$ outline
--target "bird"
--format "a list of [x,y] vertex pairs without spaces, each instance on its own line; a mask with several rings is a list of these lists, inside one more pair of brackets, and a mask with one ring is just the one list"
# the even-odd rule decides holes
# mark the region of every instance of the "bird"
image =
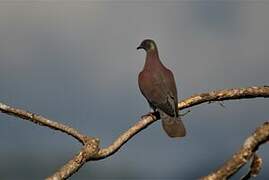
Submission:
[[172,138],[177,137],[183,137],[187,134],[183,123],[179,114],[177,107],[178,103],[177,90],[175,79],[173,74],[171,70],[164,66],[159,57],[157,46],[155,42],[151,39],[144,39],[141,43],[137,48],[137,50],[141,49],[145,50],[146,54],[145,62],[144,66],[142,70],[138,76],[138,82],[139,88],[141,92],[148,102],[150,106],[154,112],[158,111],[162,120],[162,126],[167,135]]

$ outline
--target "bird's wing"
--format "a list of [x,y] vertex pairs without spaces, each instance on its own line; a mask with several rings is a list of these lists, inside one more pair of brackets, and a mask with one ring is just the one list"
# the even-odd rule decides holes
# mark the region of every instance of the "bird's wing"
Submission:
[[139,78],[139,86],[142,93],[149,102],[152,105],[156,108],[161,110],[167,114],[171,116],[178,116],[177,107],[177,99],[175,82],[172,74],[171,71],[167,71],[167,74],[162,74],[162,73],[157,77],[152,77],[150,73],[140,73]]
[[170,99],[171,97],[170,101],[168,98],[168,102],[169,100],[172,105],[173,103],[173,109],[175,112],[176,116],[178,116],[178,112],[177,108],[178,104],[178,100],[176,84],[175,79],[172,72],[168,69],[166,68],[164,72],[165,73],[166,73],[165,83],[167,88],[167,92],[168,92]]
[[175,117],[179,116],[178,115],[175,105],[173,97],[169,96],[168,94],[166,98],[163,102],[152,102],[156,107],[158,109],[162,110],[162,111],[170,116]]

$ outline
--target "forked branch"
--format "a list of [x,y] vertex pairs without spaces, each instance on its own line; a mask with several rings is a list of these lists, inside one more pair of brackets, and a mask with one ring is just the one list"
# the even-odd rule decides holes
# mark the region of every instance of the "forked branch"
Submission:
[[[70,135],[79,141],[84,145],[80,152],[77,155],[50,177],[47,179],[65,179],[69,177],[73,174],[85,163],[90,160],[97,160],[105,158],[113,154],[118,150],[129,140],[136,134],[145,128],[152,123],[158,120],[159,116],[157,113],[153,114],[148,114],[142,118],[129,129],[120,135],[112,144],[105,148],[99,148],[99,139],[87,136],[82,134],[75,129],[65,125],[46,118],[42,116],[20,109],[16,108],[0,103],[0,111],[4,113],[18,117],[32,122],[42,126],[46,126],[52,129],[58,130],[69,135]],[[178,109],[183,109],[207,102],[220,101],[238,99],[242,99],[262,97],[269,97],[269,86],[262,86],[258,87],[238,88],[227,89],[194,95],[186,99],[181,101],[178,105]]]

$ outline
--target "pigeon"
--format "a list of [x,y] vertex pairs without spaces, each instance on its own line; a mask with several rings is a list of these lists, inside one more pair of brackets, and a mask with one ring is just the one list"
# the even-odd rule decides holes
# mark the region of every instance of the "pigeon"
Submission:
[[169,137],[183,137],[187,134],[184,126],[182,122],[177,108],[178,104],[177,90],[175,80],[172,72],[167,68],[163,65],[159,57],[156,43],[150,39],[144,39],[137,49],[144,49],[146,52],[146,56],[145,63],[143,69],[139,74],[138,79],[139,88],[144,97],[146,98],[150,106],[154,112],[158,111],[162,120],[162,124],[163,128]]

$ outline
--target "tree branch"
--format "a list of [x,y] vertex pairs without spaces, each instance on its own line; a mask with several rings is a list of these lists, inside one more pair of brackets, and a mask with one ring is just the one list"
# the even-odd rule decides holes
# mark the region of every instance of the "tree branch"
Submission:
[[[239,88],[227,89],[216,91],[212,91],[208,93],[203,93],[196,95],[194,95],[188,98],[181,101],[178,105],[178,109],[182,110],[187,108],[207,102],[220,101],[226,100],[241,99],[253,98],[260,97],[269,97],[269,87],[265,86],[258,87],[252,86],[254,87],[243,88]],[[153,113],[146,115],[128,130],[119,136],[111,145],[106,148],[100,149],[97,156],[96,155],[95,159],[102,159],[107,157],[113,154],[124,144],[133,136],[142,130],[155,121],[159,119],[159,115],[157,114],[151,114]]]
[[186,99],[181,101],[178,106],[179,109],[183,109],[197,105],[207,102],[220,101],[228,100],[243,99],[262,97],[266,98],[269,97],[269,86],[262,86],[256,87],[258,86],[254,86],[252,87],[242,88],[222,89],[224,90],[212,91],[207,93],[203,93],[196,95],[194,95]]
[[129,129],[120,135],[112,144],[105,148],[100,149],[96,156],[93,157],[92,160],[96,160],[103,159],[117,152],[121,147],[122,146],[136,134],[138,133],[154,122],[159,119],[159,114],[157,113],[149,113],[149,114],[144,116],[136,123]]
[[[18,117],[30,121],[39,125],[46,126],[52,129],[58,130],[69,135],[70,135],[79,141],[84,145],[80,152],[71,160],[53,175],[48,179],[64,179],[70,176],[74,173],[85,163],[90,160],[97,160],[105,158],[112,155],[116,152],[130,139],[136,134],[160,118],[158,113],[151,113],[144,116],[135,124],[129,129],[123,133],[110,145],[108,147],[99,149],[99,139],[87,136],[82,134],[73,128],[69,127],[65,125],[48,119],[42,116],[16,108],[11,107],[0,102],[0,111],[4,113]],[[237,99],[241,99],[261,97],[269,97],[269,86],[262,86],[260,87],[236,88],[231,89],[227,89],[216,91],[212,91],[208,93],[204,93],[192,96],[182,101],[178,105],[178,109],[183,109],[187,108],[207,102],[219,101]]]
[[83,165],[88,161],[90,157],[95,156],[99,150],[99,140],[94,138],[89,138],[85,145],[82,148],[78,154],[76,155],[62,167],[51,176],[45,179],[48,180],[57,180],[66,179],[72,175],[79,170],[82,165]]
[[[225,163],[222,167],[205,177],[201,178],[203,180],[213,180],[226,179],[233,175],[235,173],[244,165],[250,160],[258,149],[258,147],[264,143],[269,140],[269,122],[265,122],[261,127],[257,128],[253,134],[249,137],[248,137],[243,145],[239,151],[233,155],[231,159]],[[256,157],[254,157],[254,163],[251,165],[254,172],[250,176],[257,175],[261,167],[261,159]]]
[[85,144],[89,137],[80,133],[76,130],[75,129],[63,124],[57,122],[46,118],[40,115],[17,108],[14,108],[0,102],[0,110],[3,114],[4,113],[17,117],[18,117],[22,119],[27,120],[34,123],[39,125],[48,127],[55,130],[58,130],[69,135],[70,135],[76,139],[83,144]]

